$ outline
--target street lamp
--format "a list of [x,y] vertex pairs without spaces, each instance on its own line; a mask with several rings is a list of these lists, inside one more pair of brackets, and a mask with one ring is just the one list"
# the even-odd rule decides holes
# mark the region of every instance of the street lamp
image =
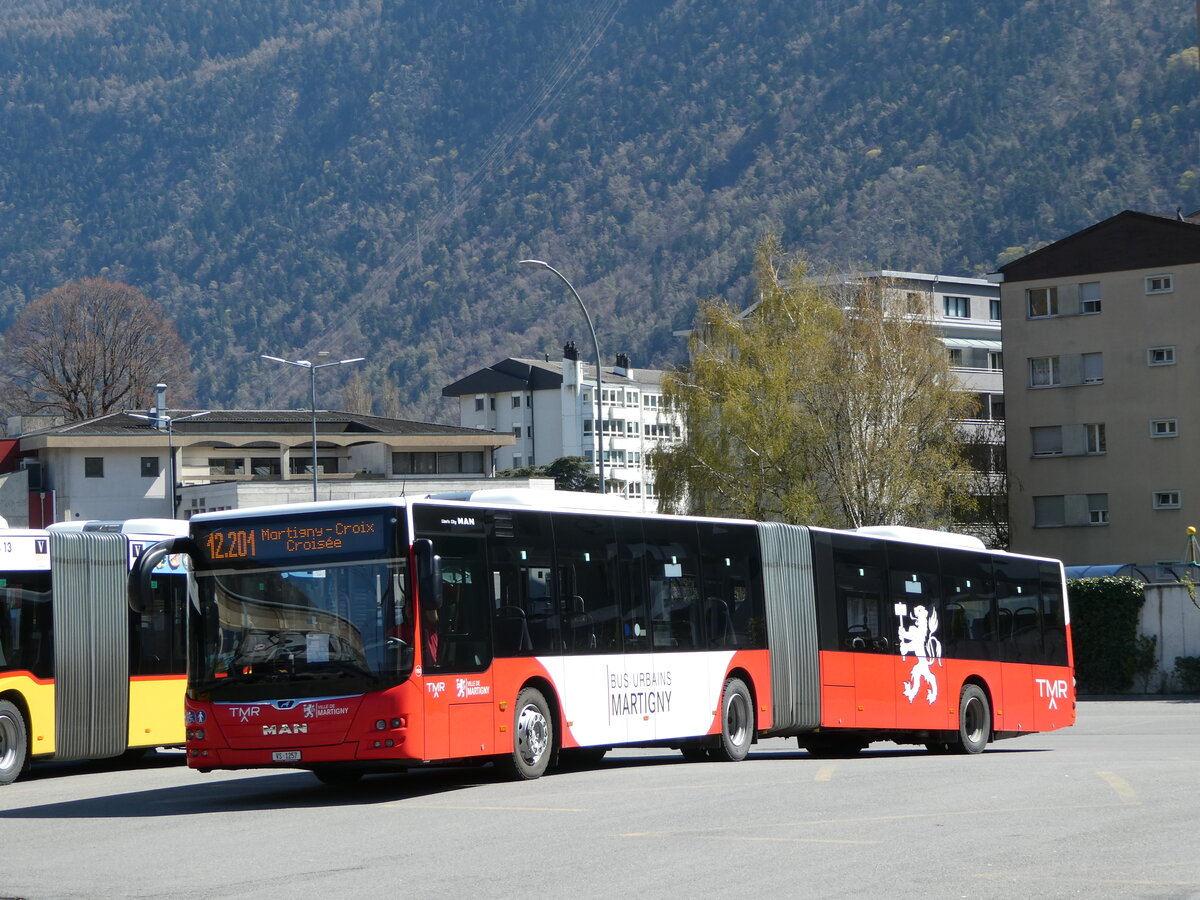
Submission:
[[597,363],[596,418],[594,425],[596,438],[599,480],[598,491],[606,494],[606,487],[603,456],[603,441],[602,428],[603,424],[602,401],[602,359],[595,329],[591,317],[579,295],[567,278],[559,271],[544,261],[532,259],[519,260],[519,264],[536,266],[549,270],[566,284],[577,302],[586,320],[591,336]]
[[365,357],[350,358],[332,362],[315,364],[307,360],[293,361],[273,356],[262,354],[262,358],[297,367],[308,369],[310,373],[310,397],[312,440],[312,466],[313,500],[318,500],[317,432],[316,407],[316,370],[323,368],[337,366],[364,361]]
[[177,513],[177,489],[178,483],[176,462],[173,444],[173,429],[174,423],[209,415],[209,410],[178,417],[167,416],[163,410],[157,407],[153,416],[130,413],[131,417],[154,422],[156,428],[166,431],[168,447],[168,468],[170,481],[169,490],[165,492],[169,513],[168,517],[174,519]]

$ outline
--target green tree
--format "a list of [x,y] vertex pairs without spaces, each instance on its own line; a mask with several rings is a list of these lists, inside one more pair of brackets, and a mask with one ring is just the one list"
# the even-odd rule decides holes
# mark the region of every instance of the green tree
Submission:
[[596,492],[599,480],[598,476],[592,471],[589,463],[582,457],[560,457],[548,464],[539,466],[526,466],[498,472],[498,477],[554,477],[556,490],[584,492]]
[[690,344],[691,363],[664,378],[664,397],[685,419],[687,433],[682,443],[650,454],[659,496],[668,509],[850,527],[875,524],[946,525],[951,504],[964,505],[965,484],[961,436],[954,422],[963,417],[970,397],[956,389],[946,352],[930,322],[924,294],[916,297],[879,280],[812,279],[802,256],[784,254],[777,238],[768,235],[757,247],[754,273],[759,301],[746,313],[720,301],[703,301]]

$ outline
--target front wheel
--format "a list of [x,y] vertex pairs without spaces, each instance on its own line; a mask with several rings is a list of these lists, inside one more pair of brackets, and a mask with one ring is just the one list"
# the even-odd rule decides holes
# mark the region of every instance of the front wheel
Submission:
[[721,738],[717,747],[710,750],[710,758],[722,761],[739,761],[745,758],[748,753],[754,737],[754,711],[752,698],[744,682],[740,678],[732,677],[726,681],[723,692],[721,707]]
[[514,713],[514,748],[512,754],[505,761],[509,774],[520,780],[536,779],[545,773],[553,755],[554,734],[553,721],[548,704],[541,692],[535,688],[526,687],[519,693]]
[[24,719],[19,709],[10,701],[0,701],[0,785],[10,784],[27,771],[29,765],[28,744],[28,730]]
[[991,729],[991,712],[987,696],[979,686],[974,684],[967,684],[963,688],[960,698],[959,711],[959,734],[956,749],[959,753],[976,754],[983,752],[990,737]]

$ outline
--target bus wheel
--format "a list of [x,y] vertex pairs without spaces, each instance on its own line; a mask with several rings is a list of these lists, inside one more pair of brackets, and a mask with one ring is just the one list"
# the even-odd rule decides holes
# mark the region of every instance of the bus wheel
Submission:
[[991,715],[990,708],[986,695],[978,685],[966,684],[962,691],[959,707],[959,737],[956,747],[957,753],[976,754],[983,752],[989,739],[991,730]]
[[528,780],[540,777],[547,769],[553,755],[553,722],[547,702],[541,692],[528,686],[519,693],[514,714],[514,749],[506,769],[517,779]]
[[27,729],[23,716],[15,705],[8,701],[0,701],[0,785],[10,784],[28,770],[29,763]]
[[721,761],[740,761],[746,757],[754,737],[754,715],[752,699],[746,685],[741,679],[735,677],[727,680],[724,687],[721,706],[721,739],[718,746],[710,751],[710,758]]

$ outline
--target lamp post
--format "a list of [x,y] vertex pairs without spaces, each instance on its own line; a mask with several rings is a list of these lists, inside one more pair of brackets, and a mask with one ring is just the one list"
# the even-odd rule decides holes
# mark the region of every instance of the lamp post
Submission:
[[531,265],[543,268],[553,273],[565,284],[577,302],[586,320],[593,344],[597,367],[596,410],[596,417],[594,425],[596,435],[599,482],[598,489],[599,493],[606,493],[606,486],[603,455],[603,439],[602,428],[603,424],[602,401],[602,359],[596,333],[591,316],[579,295],[570,282],[562,273],[544,261],[533,259],[519,260],[520,265]]
[[317,432],[316,405],[316,371],[323,368],[343,365],[363,361],[365,357],[350,358],[326,363],[314,363],[308,360],[302,360],[294,361],[263,354],[262,358],[301,368],[308,369],[310,373],[310,394],[312,449],[312,466],[313,500],[318,500]]
[[170,482],[165,495],[168,504],[169,518],[175,519],[176,515],[177,496],[176,492],[178,484],[176,462],[173,445],[173,429],[174,423],[208,415],[211,411],[204,411],[174,418],[166,414],[163,409],[156,408],[154,416],[130,413],[131,417],[154,422],[156,428],[166,431],[168,447],[168,470]]

